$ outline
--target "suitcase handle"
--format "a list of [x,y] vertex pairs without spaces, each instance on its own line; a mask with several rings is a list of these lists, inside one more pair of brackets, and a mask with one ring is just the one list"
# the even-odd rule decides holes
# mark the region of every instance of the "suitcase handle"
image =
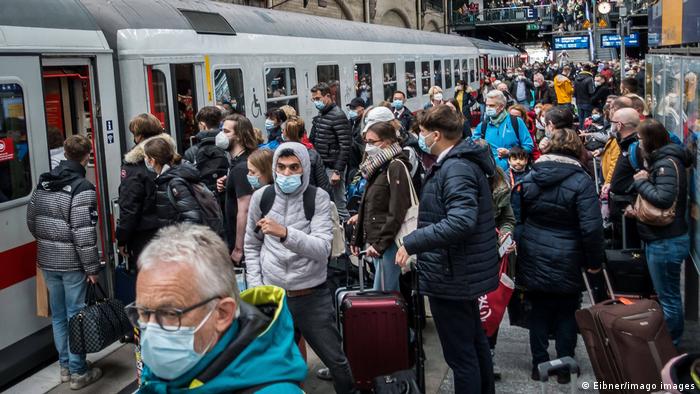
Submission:
[[580,370],[579,366],[575,360],[571,356],[561,358],[541,363],[537,366],[539,375],[539,380],[542,382],[547,382],[550,374],[553,372],[563,370],[568,370],[571,375],[575,373],[578,378],[580,375]]
[[[615,302],[616,298],[605,264],[601,265],[601,269],[604,279],[606,287],[607,292],[610,297],[610,301]],[[595,305],[596,303],[594,299],[592,289],[589,282],[586,269],[582,267],[582,275],[585,285],[587,291],[592,305]]]

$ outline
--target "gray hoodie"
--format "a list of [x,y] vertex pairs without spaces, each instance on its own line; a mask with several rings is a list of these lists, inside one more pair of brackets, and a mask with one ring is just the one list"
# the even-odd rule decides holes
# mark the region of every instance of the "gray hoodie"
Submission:
[[[276,180],[277,175],[274,170],[281,152],[290,148],[300,161],[303,169],[302,184],[294,193],[284,194],[276,184],[266,186],[256,191],[252,196],[248,213],[245,240],[245,255],[248,285],[252,287],[262,285],[275,285],[288,290],[300,290],[317,286],[325,282],[328,259],[331,251],[332,229],[329,194],[320,188],[316,190],[315,213],[311,221],[306,220],[303,205],[303,193],[309,185],[311,166],[308,151],[304,145],[292,141],[280,145],[275,151],[273,162],[273,176]],[[268,187],[274,187],[276,192],[275,200],[270,211],[266,216],[287,228],[288,235],[284,242],[280,242],[280,238],[253,231],[261,217],[260,203],[264,190]]]

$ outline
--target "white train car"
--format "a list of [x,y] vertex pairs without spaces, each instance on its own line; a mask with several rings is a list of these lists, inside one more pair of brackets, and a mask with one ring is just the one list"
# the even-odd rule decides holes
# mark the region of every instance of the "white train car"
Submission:
[[126,126],[133,116],[146,111],[155,114],[177,141],[181,152],[189,146],[196,131],[195,113],[204,105],[224,104],[249,117],[262,130],[266,111],[289,103],[309,122],[317,114],[310,99],[310,88],[318,82],[332,83],[335,102],[344,109],[352,98],[360,97],[375,105],[390,97],[396,89],[407,93],[407,109],[418,110],[428,101],[428,87],[439,84],[450,98],[456,81],[462,79],[477,87],[484,69],[494,64],[515,64],[519,51],[507,46],[460,37],[198,0],[4,0],[0,5],[0,271],[0,388],[54,356],[49,319],[36,317],[35,268],[36,245],[25,224],[26,205],[40,174],[49,169],[51,151],[63,138],[78,133],[92,137],[94,148],[87,175],[98,188],[100,249],[106,268],[103,280],[111,291],[120,285],[113,272],[118,262],[114,252],[113,228],[118,216],[116,203],[121,156],[134,145]]

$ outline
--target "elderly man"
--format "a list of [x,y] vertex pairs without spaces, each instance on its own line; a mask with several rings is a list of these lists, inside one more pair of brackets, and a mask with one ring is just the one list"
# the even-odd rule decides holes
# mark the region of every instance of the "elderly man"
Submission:
[[[610,183],[610,191],[619,195],[627,195],[631,193],[634,180],[633,178],[635,171],[629,160],[628,153],[629,148],[632,143],[638,140],[636,130],[640,122],[640,117],[635,109],[627,107],[615,111],[611,118],[611,132],[616,138],[622,154],[617,161]],[[619,99],[612,103],[615,105]],[[636,157],[642,157],[639,153]]]
[[144,365],[140,393],[170,393],[251,392],[302,393],[299,384],[306,378],[307,368],[293,339],[293,324],[286,303],[284,289],[272,286],[264,286],[248,290],[239,295],[236,278],[226,244],[206,226],[183,224],[161,229],[156,237],[143,251],[138,262],[139,270],[136,301],[125,309],[133,324],[141,328],[141,348]]
[[537,73],[534,75],[535,99],[535,103],[544,104],[556,104],[556,96],[553,89],[549,86],[544,77],[541,73]]
[[332,230],[330,197],[327,192],[309,185],[311,166],[307,148],[300,143],[289,142],[280,145],[274,153],[272,169],[275,184],[257,190],[251,199],[245,241],[248,286],[275,285],[285,288],[289,299],[289,307],[293,317],[295,330],[303,336],[314,351],[329,369],[337,393],[354,393],[354,382],[349,363],[343,351],[330,292],[326,284],[328,260],[331,252]]
[[531,136],[523,120],[519,117],[512,116],[505,110],[506,106],[506,99],[501,91],[496,90],[486,94],[486,104],[485,117],[484,121],[477,125],[472,138],[476,140],[482,138],[486,140],[491,147],[492,152],[497,164],[505,171],[508,169],[508,156],[510,148],[515,146],[519,146],[529,153],[533,153],[534,145]]

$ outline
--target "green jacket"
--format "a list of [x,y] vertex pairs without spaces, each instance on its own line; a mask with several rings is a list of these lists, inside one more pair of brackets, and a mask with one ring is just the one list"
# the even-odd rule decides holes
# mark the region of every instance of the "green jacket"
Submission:
[[492,194],[495,216],[496,226],[500,233],[500,234],[511,233],[514,231],[515,224],[516,222],[513,210],[511,204],[511,191],[507,183],[502,183],[495,188]]

